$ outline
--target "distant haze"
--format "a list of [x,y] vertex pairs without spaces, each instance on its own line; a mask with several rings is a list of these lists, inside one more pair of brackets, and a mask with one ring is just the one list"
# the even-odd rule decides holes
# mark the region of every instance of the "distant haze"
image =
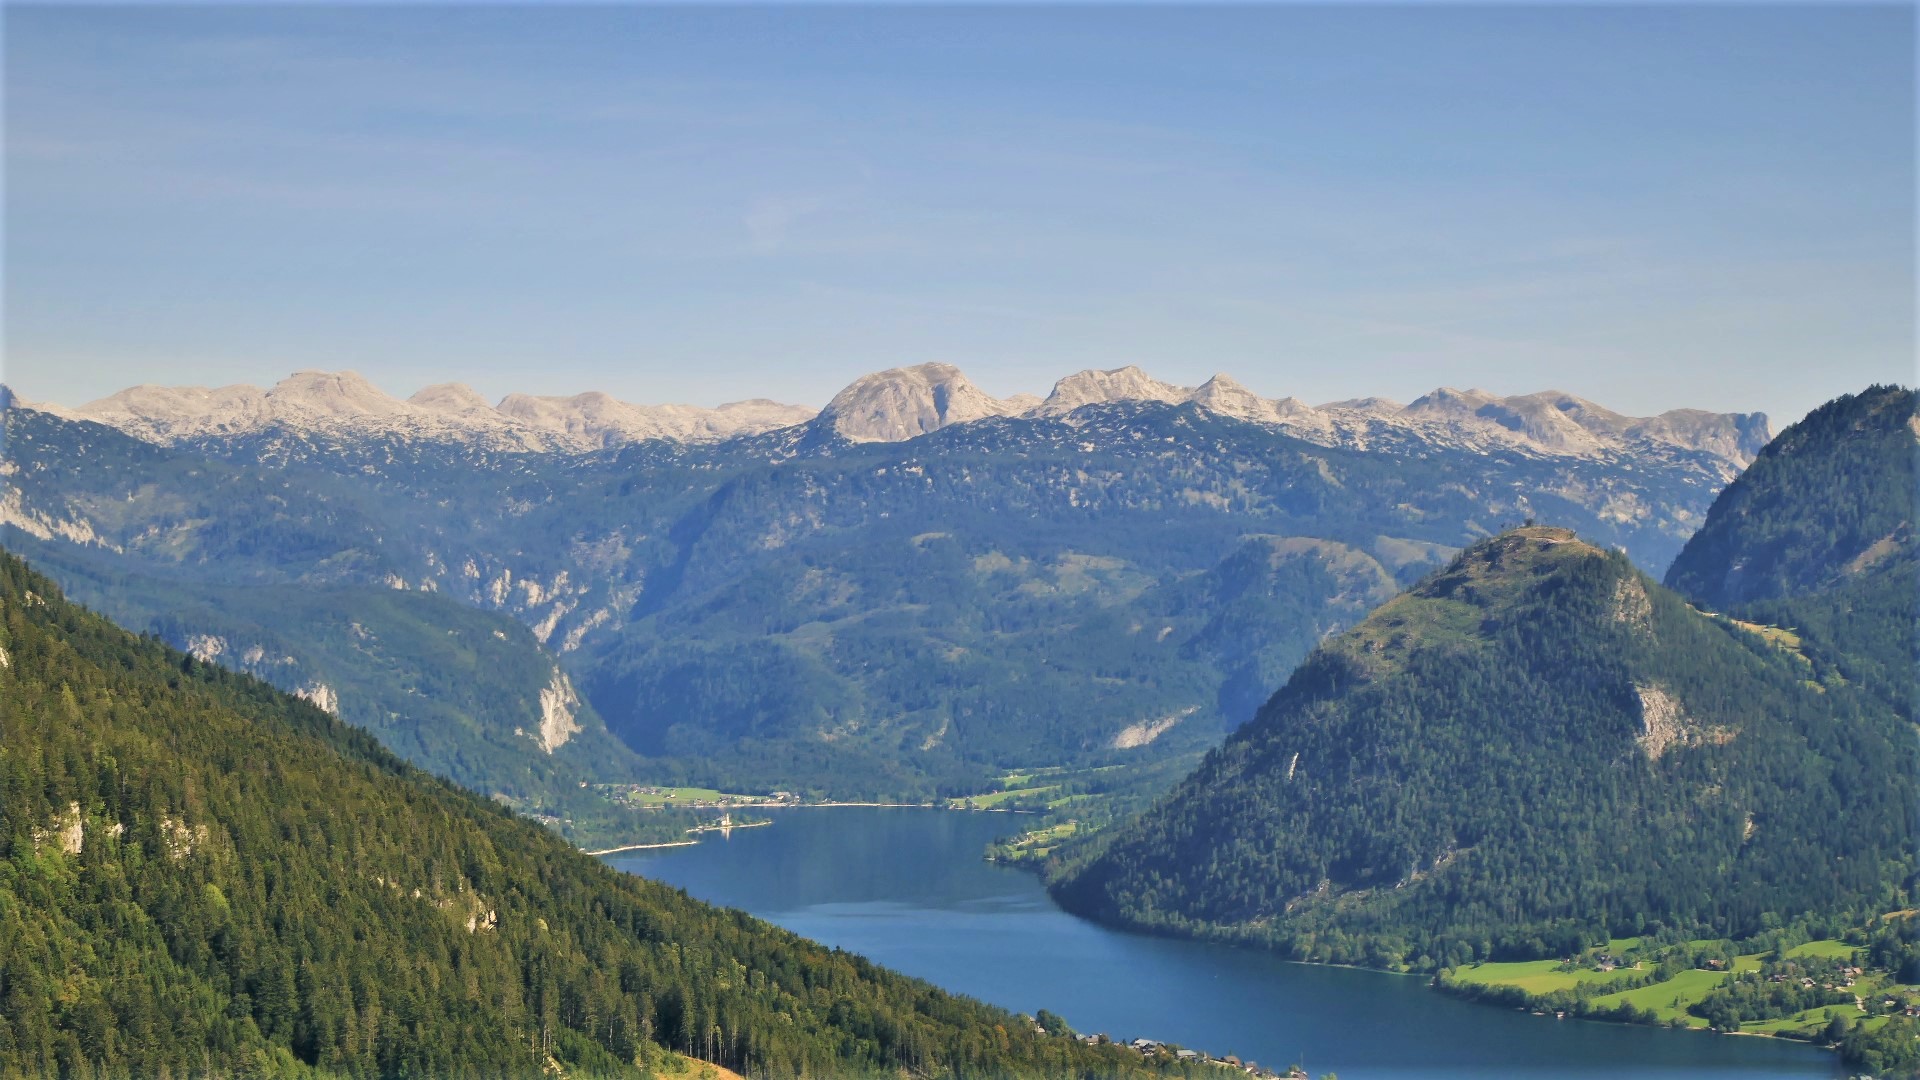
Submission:
[[1443,384],[1515,396],[1554,387],[1638,417],[1682,407],[1769,414],[1778,430],[1824,399],[1879,381],[1914,382],[1914,12],[1910,6],[1081,7],[305,6],[14,7],[6,31],[5,381],[31,398],[79,405],[134,384],[270,386],[297,369],[356,370],[402,398],[434,383],[466,382],[488,401],[603,391],[622,402],[701,404],[762,397],[817,408],[863,373],[930,362],[958,364],[993,399],[1045,393],[1061,372],[1135,364],[1181,387],[1227,370],[1263,399],[1413,398]]

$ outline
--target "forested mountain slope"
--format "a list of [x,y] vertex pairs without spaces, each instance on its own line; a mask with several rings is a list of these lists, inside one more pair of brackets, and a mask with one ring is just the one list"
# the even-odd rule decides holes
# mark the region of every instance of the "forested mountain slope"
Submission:
[[1820,407],[1767,444],[1747,469],[1717,496],[1701,529],[1687,543],[1667,574],[1667,585],[1706,602],[1726,606],[1822,591],[1892,559],[1912,557],[1916,488],[1916,452],[1920,447],[1920,393],[1895,386],[1875,386],[1860,394],[1842,396]]
[[1815,664],[1867,686],[1913,717],[1920,681],[1920,536],[1916,536],[1916,501],[1920,499],[1920,393],[1898,387],[1880,386],[1830,402],[1778,436],[1715,502],[1702,529],[1689,542],[1668,573],[1667,584],[1715,608],[1795,631]]
[[534,805],[554,806],[578,795],[580,782],[628,780],[643,769],[638,755],[611,735],[552,654],[520,622],[432,593],[359,585],[211,585],[140,572],[141,567],[96,550],[16,536],[14,545],[37,567],[61,578],[67,596],[91,606],[111,604],[125,627],[159,637],[198,658],[258,677],[368,731],[407,760],[472,790]]
[[1429,968],[1489,957],[1554,956],[1656,923],[1717,937],[1743,935],[1774,919],[1880,911],[1907,885],[1916,850],[1909,810],[1920,791],[1911,725],[1879,700],[1838,679],[1819,681],[1805,659],[1751,631],[1697,611],[1635,570],[1625,558],[1582,542],[1566,530],[1528,526],[1482,542],[1312,655],[1273,699],[1164,802],[1054,866],[1057,894],[1070,908],[1128,924],[1260,941],[1309,959]]
[[51,583],[0,551],[0,976],[0,1075],[262,1075],[416,1076],[639,1075],[668,1046],[755,1076],[1125,1076],[1149,1068],[1133,1052],[1040,1035],[1013,1017],[601,865],[539,828],[400,762],[366,734],[262,683],[133,636],[63,599]]

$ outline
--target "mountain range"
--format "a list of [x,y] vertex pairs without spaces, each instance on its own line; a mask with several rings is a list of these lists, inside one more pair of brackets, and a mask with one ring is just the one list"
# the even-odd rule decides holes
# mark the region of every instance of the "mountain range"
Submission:
[[296,433],[361,436],[396,435],[416,440],[468,442],[499,449],[577,453],[648,440],[711,442],[801,425],[824,429],[853,442],[900,442],[953,425],[995,417],[1064,418],[1085,406],[1126,402],[1191,403],[1219,415],[1270,426],[1295,437],[1325,445],[1364,447],[1378,441],[1415,439],[1459,447],[1509,447],[1547,455],[1593,456],[1654,447],[1703,452],[1740,467],[1769,436],[1765,415],[1674,410],[1649,418],[1630,418],[1557,390],[1504,398],[1479,390],[1439,389],[1407,405],[1374,398],[1310,406],[1294,398],[1264,399],[1222,373],[1198,387],[1179,387],[1153,378],[1137,367],[1082,371],[1057,380],[1049,395],[993,399],[952,365],[929,363],[868,374],[841,390],[822,411],[755,398],[710,408],[682,405],[635,405],[596,391],[560,398],[511,393],[493,406],[469,387],[453,383],[430,386],[404,400],[389,396],[355,372],[300,372],[267,389],[243,385],[218,388],[140,385],[69,410],[40,406],[67,416],[94,420],[159,443],[246,434],[278,426]]
[[477,790],[540,806],[591,783],[624,777],[862,798],[965,794],[1007,769],[1165,760],[1202,751],[1249,717],[1322,635],[1344,628],[1467,544],[1531,517],[1562,522],[1658,571],[1674,556],[1765,428],[1764,418],[1674,412],[1636,422],[1557,394],[1516,400],[1438,392],[1404,408],[1370,400],[1314,410],[1235,395],[1224,378],[1188,391],[1125,369],[1066,377],[1047,399],[996,403],[950,368],[928,365],[861,378],[815,416],[762,416],[771,429],[714,440],[719,421],[680,424],[676,439],[594,424],[639,415],[606,399],[550,414],[441,387],[399,403],[351,376],[300,375],[269,391],[136,389],[76,412],[9,402],[0,457],[0,539],[56,576],[73,595],[131,626],[326,703],[417,763]]
[[[1678,444],[1580,403],[1547,405],[1607,449],[1554,451],[1451,432],[1317,442],[1216,406],[1224,388],[1169,389],[1124,370],[1011,412],[927,369],[858,382],[815,417],[747,435],[650,438],[588,450],[435,434],[281,401],[263,422],[137,437],[111,425],[5,400],[0,539],[52,570],[59,585],[0,552],[0,898],[17,931],[0,937],[0,1056],[28,1072],[224,1068],[287,1072],[641,1072],[674,1050],[760,1074],[1091,1075],[1186,1067],[1076,1042],[610,871],[459,787],[548,808],[591,779],[699,780],[823,793],[960,793],[1021,765],[1173,765],[1209,746],[1200,767],[1139,816],[1060,847],[1047,871],[1063,905],[1126,925],[1264,944],[1305,959],[1419,970],[1572,953],[1622,935],[1734,937],[1807,919],[1845,927],[1909,902],[1917,863],[1914,669],[1920,665],[1920,397],[1889,386],[1835,400],[1757,450]],[[1468,394],[1393,412],[1520,409]],[[152,635],[137,639],[64,599],[63,586]],[[1724,489],[1711,478],[1746,456],[1752,462]],[[430,780],[367,736],[454,781]]]

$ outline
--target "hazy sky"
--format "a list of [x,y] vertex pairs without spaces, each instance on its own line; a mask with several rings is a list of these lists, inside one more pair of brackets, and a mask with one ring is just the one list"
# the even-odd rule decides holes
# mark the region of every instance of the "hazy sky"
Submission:
[[755,395],[818,405],[859,373],[934,359],[959,364],[989,393],[1043,392],[1061,373],[1131,363],[1188,385],[1224,370],[1262,394],[1321,401],[1374,393],[1406,400],[1442,383],[1512,393],[1559,387],[1633,414],[1679,406],[1768,411],[1779,425],[1833,394],[1914,376],[1914,12],[1909,6],[1068,7],[9,7],[6,14],[5,379],[27,396],[76,404],[135,382],[269,384],[297,368],[357,369],[401,396],[433,381],[464,380],[489,395],[606,390],[631,401],[712,403]]

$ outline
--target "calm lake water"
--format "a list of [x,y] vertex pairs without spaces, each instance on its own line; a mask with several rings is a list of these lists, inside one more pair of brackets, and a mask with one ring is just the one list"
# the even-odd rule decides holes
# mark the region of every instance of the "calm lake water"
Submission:
[[1285,963],[1261,952],[1115,932],[1067,914],[1054,905],[1033,875],[989,864],[980,857],[987,841],[1019,828],[1014,815],[883,808],[799,808],[779,812],[775,823],[688,847],[608,856],[611,865],[683,888],[698,898],[743,909],[817,941],[847,949],[952,990],[1026,1013],[1049,1007],[1080,1031],[1160,1039],[1278,1067],[1301,1061],[1316,1075],[1333,1070],[1343,1079],[1615,1076],[1641,1078],[1830,1077],[1844,1074],[1834,1057],[1808,1047],[1778,1041],[1545,1018],[1451,999],[1427,989],[1422,978]]

